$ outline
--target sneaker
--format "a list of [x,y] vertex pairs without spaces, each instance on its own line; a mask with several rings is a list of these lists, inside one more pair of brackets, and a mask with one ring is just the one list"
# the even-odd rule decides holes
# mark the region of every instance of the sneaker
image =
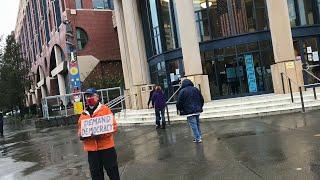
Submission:
[[200,139],[196,142],[201,143],[202,143],[202,139]]
[[156,129],[160,129],[161,127],[162,126],[158,125],[157,124]]
[[195,139],[192,140],[194,141],[192,142],[197,143],[197,140]]

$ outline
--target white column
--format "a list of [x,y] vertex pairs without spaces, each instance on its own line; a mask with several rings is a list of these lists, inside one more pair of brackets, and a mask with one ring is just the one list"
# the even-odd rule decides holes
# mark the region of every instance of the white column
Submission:
[[35,92],[33,92],[31,93],[32,99],[32,104],[37,104],[37,100]]
[[131,67],[132,75],[132,81],[134,86],[144,85],[148,84],[150,80],[147,61],[143,32],[140,16],[138,10],[137,4],[137,0],[122,0],[123,12],[124,16],[125,28],[127,36],[128,45],[129,59]]
[[61,74],[59,74],[57,75],[58,79],[59,91],[60,95],[65,95],[66,93],[65,80],[63,75]]
[[202,75],[203,72],[202,69],[201,59],[198,39],[194,12],[193,1],[191,0],[176,0],[176,6],[180,32],[181,42],[185,72],[186,77],[187,76],[194,75]]
[[203,74],[201,59],[200,51],[197,33],[196,26],[195,15],[194,11],[193,0],[176,0],[177,17],[179,24],[179,29],[181,40],[181,45],[183,56],[184,67],[185,71],[185,75],[200,89],[205,101],[207,102],[211,100],[210,90],[208,76]]
[[47,95],[45,87],[43,87],[46,85],[43,85],[42,87],[41,85],[41,90],[42,98],[45,98]]
[[62,53],[60,49],[58,48],[60,47],[54,46],[54,49],[56,62],[57,67],[63,60],[62,57]]
[[[274,92],[279,94],[283,92],[282,84],[281,73],[285,73],[293,81],[298,84],[303,84],[303,80],[302,67],[301,61],[296,61],[295,56],[292,35],[288,7],[287,0],[267,0],[267,6],[268,12],[270,30],[272,39],[273,51],[275,60],[275,64],[271,66]],[[284,84],[287,94],[289,91],[288,80],[285,76],[284,80]],[[291,89],[295,92],[299,91],[298,87],[294,83]]]
[[269,13],[268,14],[270,30],[272,38],[274,56],[275,58],[275,62],[278,63],[276,62],[290,61],[295,59],[295,58],[292,35],[288,9],[287,0],[267,0],[267,8]]
[[117,29],[119,42],[121,58],[123,72],[125,84],[125,89],[130,89],[130,88],[132,85],[132,75],[130,62],[129,55],[128,44],[126,32],[125,27],[123,11],[122,5],[122,1],[120,0],[114,0],[115,15],[116,19]]

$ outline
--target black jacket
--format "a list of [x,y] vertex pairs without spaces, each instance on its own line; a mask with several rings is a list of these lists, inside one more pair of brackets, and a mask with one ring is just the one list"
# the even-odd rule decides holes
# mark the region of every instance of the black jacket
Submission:
[[181,89],[178,96],[177,107],[177,108],[180,112],[180,115],[186,115],[203,112],[204,99],[201,93],[194,85],[191,80],[187,79],[186,79],[184,80],[183,80]]

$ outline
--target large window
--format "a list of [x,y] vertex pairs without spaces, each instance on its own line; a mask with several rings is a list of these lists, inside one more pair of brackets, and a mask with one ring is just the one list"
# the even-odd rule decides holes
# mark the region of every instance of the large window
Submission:
[[299,19],[298,21],[296,12],[295,8],[296,10],[295,0],[289,0],[287,1],[288,5],[289,15],[291,27],[294,27],[298,25]]
[[113,2],[113,0],[92,0],[93,8],[96,9],[114,9]]
[[147,56],[149,57],[160,54],[164,52],[173,50],[180,47],[180,38],[177,25],[178,21],[176,17],[175,0],[141,0],[140,7],[143,26],[147,50]]
[[80,50],[84,49],[88,41],[88,37],[86,32],[81,28],[78,28],[77,26],[76,30],[77,42],[78,47],[77,45],[78,50]]
[[162,47],[160,35],[160,31],[158,15],[157,6],[157,1],[155,0],[150,0],[149,2],[150,8],[150,12],[151,16],[153,40],[155,49],[155,53],[158,54],[162,53]]
[[291,27],[302,26],[318,24],[320,23],[320,17],[319,13],[320,7],[320,0],[287,0]]
[[56,29],[58,29],[61,24],[61,11],[60,4],[59,0],[55,0],[54,2],[54,6],[55,20]]
[[76,8],[77,9],[82,9],[83,7],[82,0],[75,0]]
[[38,52],[40,53],[42,52],[42,48],[41,35],[39,25],[40,24],[39,19],[39,15],[38,6],[35,0],[33,0],[33,4],[34,16],[36,28],[36,31],[38,42],[37,41],[38,46]]
[[[318,17],[320,17],[320,0],[318,0],[317,5],[318,3]],[[320,21],[320,20],[319,19],[319,21]]]
[[47,4],[46,0],[41,0],[42,12],[42,13],[44,17],[45,30],[46,38],[46,39],[47,44],[50,40],[49,27],[48,17],[47,10]]
[[195,15],[199,36],[200,41],[204,41],[219,38],[233,36],[241,34],[259,31],[268,30],[268,22],[265,0],[194,0],[194,5]]
[[301,25],[310,25],[314,24],[314,20],[313,7],[312,3],[313,4],[312,0],[298,0],[299,11],[300,17],[300,21]]
[[210,40],[210,36],[209,21],[208,14],[206,10],[207,9],[207,5],[205,0],[200,0],[202,1],[197,0],[192,2],[194,3],[194,6],[195,14],[195,18],[197,26],[198,35],[199,41],[203,41]]
[[172,14],[170,1],[166,0],[160,0],[161,10],[161,19],[162,17],[163,28],[165,40],[166,49],[169,50],[175,49],[176,45],[175,44],[174,36],[173,25],[174,22],[172,18],[174,17]]

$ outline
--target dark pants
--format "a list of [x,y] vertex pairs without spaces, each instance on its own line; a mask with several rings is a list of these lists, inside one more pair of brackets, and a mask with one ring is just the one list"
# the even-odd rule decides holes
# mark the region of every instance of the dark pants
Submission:
[[88,154],[88,158],[92,180],[104,180],[104,173],[103,169],[105,169],[110,180],[120,180],[120,177],[118,169],[117,160],[117,155],[114,147],[109,149],[97,151],[89,151]]
[[[165,119],[165,110],[164,108],[162,109],[155,109],[156,119],[156,125],[159,126],[160,126],[160,118],[162,121],[162,125],[164,128],[166,124]],[[160,116],[161,114],[161,118]]]
[[0,136],[3,136],[3,120],[1,118],[0,123]]

